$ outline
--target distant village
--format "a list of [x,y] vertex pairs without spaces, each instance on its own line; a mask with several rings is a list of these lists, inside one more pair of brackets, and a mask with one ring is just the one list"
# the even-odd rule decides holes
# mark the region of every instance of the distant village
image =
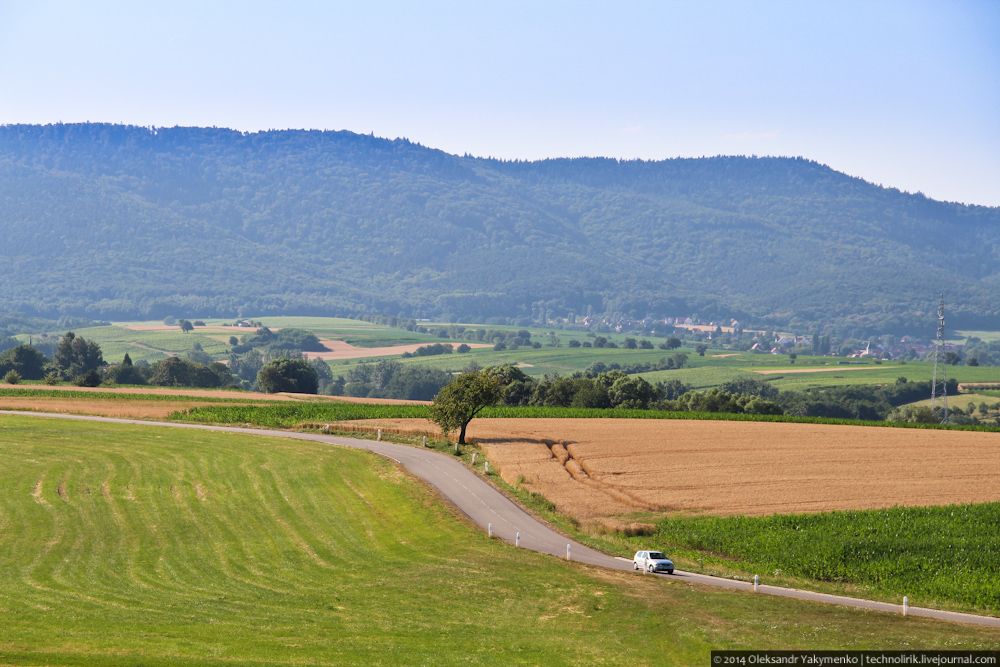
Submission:
[[[640,332],[655,335],[667,335],[681,331],[686,332],[685,337],[695,338],[762,354],[813,354],[858,359],[876,359],[883,360],[924,358],[933,352],[933,342],[929,339],[920,339],[910,336],[883,335],[864,340],[834,339],[827,335],[806,334],[760,329],[748,329],[738,320],[700,321],[690,316],[636,319],[603,317],[588,315],[575,317],[572,322],[567,318],[549,323],[562,327],[621,333]],[[945,350],[960,351],[963,344],[953,342],[945,344]]]

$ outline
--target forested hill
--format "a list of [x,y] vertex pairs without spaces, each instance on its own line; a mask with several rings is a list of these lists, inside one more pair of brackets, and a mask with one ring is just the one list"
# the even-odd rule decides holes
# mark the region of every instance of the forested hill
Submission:
[[1000,327],[1000,209],[956,205],[881,188],[804,159],[724,157],[653,162],[582,159],[511,162],[454,156],[409,142],[341,132],[278,131],[250,133],[211,128],[156,129],[96,124],[0,127],[0,310],[42,315],[84,314],[94,317],[146,317],[281,313],[342,314],[372,312],[467,319],[593,312],[636,316],[698,314],[704,317],[735,316],[757,324],[800,325],[822,323],[929,332],[936,293],[946,292],[954,324]]

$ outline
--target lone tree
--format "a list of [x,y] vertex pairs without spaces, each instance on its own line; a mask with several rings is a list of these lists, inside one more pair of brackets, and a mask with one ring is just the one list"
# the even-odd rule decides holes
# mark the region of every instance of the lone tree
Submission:
[[257,376],[257,384],[259,389],[267,393],[288,392],[317,394],[319,379],[316,371],[306,360],[282,358],[270,362],[261,369]]
[[430,409],[431,419],[441,428],[445,435],[457,430],[459,431],[458,444],[465,444],[467,426],[476,415],[484,408],[494,404],[500,399],[501,389],[500,378],[488,368],[464,373],[456,377],[437,394]]

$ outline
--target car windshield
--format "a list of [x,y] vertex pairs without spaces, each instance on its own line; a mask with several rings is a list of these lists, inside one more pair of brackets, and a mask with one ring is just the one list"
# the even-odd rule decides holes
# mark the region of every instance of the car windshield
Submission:
[[648,557],[651,559],[664,559],[666,558],[664,554],[660,552],[650,552]]

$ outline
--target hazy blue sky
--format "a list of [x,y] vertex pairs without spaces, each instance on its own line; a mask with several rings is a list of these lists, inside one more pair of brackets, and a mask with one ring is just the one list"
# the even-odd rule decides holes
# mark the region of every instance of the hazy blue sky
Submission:
[[517,158],[588,155],[654,158],[723,154],[802,155],[873,181],[950,200],[1000,205],[1000,0],[755,2],[436,2],[212,2],[0,0],[0,122],[110,121],[149,125],[217,125],[243,129],[292,128],[346,129],[390,137],[402,136],[451,152]]

